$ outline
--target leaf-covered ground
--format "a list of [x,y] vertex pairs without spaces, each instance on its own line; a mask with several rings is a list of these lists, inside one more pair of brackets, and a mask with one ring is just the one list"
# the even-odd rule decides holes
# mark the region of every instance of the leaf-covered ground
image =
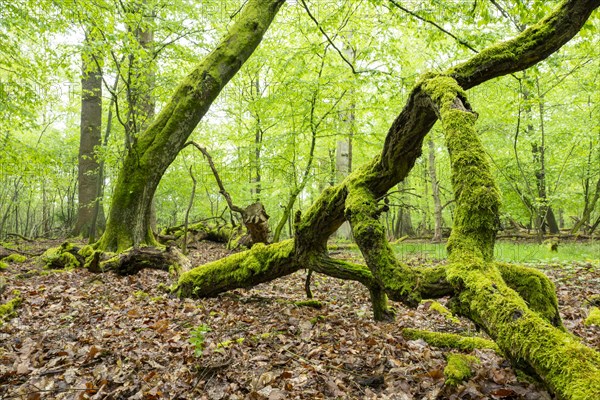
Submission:
[[[122,277],[110,273],[99,275],[83,270],[44,272],[31,257],[26,263],[12,263],[1,274],[4,282],[0,303],[6,303],[18,289],[24,299],[15,316],[0,327],[0,399],[15,399],[348,399],[549,399],[547,392],[529,383],[519,381],[506,361],[491,351],[474,351],[480,362],[474,366],[474,377],[455,388],[444,384],[445,355],[450,351],[431,347],[422,341],[408,341],[400,333],[406,327],[473,334],[474,326],[467,321],[451,322],[425,304],[413,310],[394,303],[398,315],[395,323],[376,323],[372,320],[367,291],[357,283],[340,281],[321,276],[313,276],[313,292],[323,305],[321,309],[297,306],[294,302],[304,300],[304,273],[299,273],[247,290],[238,290],[212,299],[194,300],[173,298],[166,291],[172,280],[166,272],[146,270],[134,276]],[[586,298],[600,293],[600,266],[592,263],[569,263],[543,267],[557,285],[561,310],[565,325],[592,347],[600,349],[600,328],[582,324],[587,312]],[[205,243],[192,254],[196,264],[221,257],[228,252],[217,244]]]

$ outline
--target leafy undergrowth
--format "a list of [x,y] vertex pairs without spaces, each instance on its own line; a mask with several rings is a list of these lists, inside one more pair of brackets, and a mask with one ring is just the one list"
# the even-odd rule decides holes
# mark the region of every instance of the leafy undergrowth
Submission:
[[[433,348],[422,341],[406,341],[400,333],[404,327],[473,334],[474,327],[467,321],[454,322],[433,310],[426,301],[414,311],[395,304],[398,314],[396,323],[376,323],[372,320],[367,291],[358,284],[317,276],[313,277],[313,293],[323,304],[323,308],[299,307],[293,303],[304,299],[304,274],[300,273],[248,290],[238,290],[212,299],[182,300],[170,297],[165,288],[172,282],[166,272],[145,270],[135,276],[121,277],[111,274],[96,275],[84,270],[44,272],[31,259],[23,263],[11,263],[1,274],[7,285],[0,296],[0,304],[10,299],[13,290],[20,290],[23,301],[15,317],[0,327],[0,398],[5,399],[305,399],[550,399],[549,394],[531,384],[518,381],[508,363],[491,351],[474,351],[480,362],[473,364],[473,377],[457,386],[447,386],[443,375],[448,351]],[[595,348],[600,348],[599,328],[582,324],[587,312],[586,299],[600,293],[600,269],[598,265],[575,263],[548,266],[544,269],[556,282],[566,326]],[[197,263],[221,257],[228,252],[217,244],[205,243],[192,254]]]

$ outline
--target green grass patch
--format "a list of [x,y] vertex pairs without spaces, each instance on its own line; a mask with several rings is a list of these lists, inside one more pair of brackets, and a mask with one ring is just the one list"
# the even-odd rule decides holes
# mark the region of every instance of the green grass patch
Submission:
[[[600,241],[560,243],[556,252],[551,251],[546,244],[511,242],[513,241],[497,241],[494,252],[495,259],[499,261],[518,263],[555,263],[576,261],[577,262],[590,262],[594,264],[600,265]],[[447,257],[444,243],[436,244],[425,242],[401,242],[392,246],[400,260],[409,260],[416,257],[434,260],[443,260]]]

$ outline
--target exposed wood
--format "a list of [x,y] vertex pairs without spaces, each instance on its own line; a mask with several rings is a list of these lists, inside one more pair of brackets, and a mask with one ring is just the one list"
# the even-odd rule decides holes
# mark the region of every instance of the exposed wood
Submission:
[[178,274],[190,269],[191,263],[176,247],[168,247],[166,251],[150,247],[131,249],[133,250],[120,254],[117,259],[110,260],[103,264],[101,268],[105,270],[111,270],[119,274],[124,275],[134,274],[145,268],[163,270]]
[[220,190],[220,194],[225,198],[230,210],[240,214],[245,227],[248,231],[249,236],[241,238],[238,243],[246,247],[250,247],[255,243],[268,243],[269,233],[269,228],[268,223],[269,217],[264,207],[260,201],[254,203],[245,208],[235,205],[229,193],[225,188],[211,156],[206,149],[195,142],[187,142],[185,146],[191,145],[197,148],[204,156],[207,160]]

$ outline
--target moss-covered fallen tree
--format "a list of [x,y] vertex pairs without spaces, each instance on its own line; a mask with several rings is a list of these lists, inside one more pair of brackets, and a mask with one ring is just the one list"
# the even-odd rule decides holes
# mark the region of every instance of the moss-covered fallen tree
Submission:
[[239,229],[227,223],[220,224],[200,222],[187,225],[187,234],[185,225],[182,225],[166,228],[161,231],[157,238],[160,243],[165,244],[173,242],[177,243],[181,248],[185,237],[187,245],[206,240],[221,243],[228,243],[234,236],[239,235]]
[[[181,295],[206,296],[271,280],[301,268],[307,268],[343,279],[355,279],[371,290],[375,318],[392,318],[386,303],[386,297],[414,306],[422,299],[452,295],[451,307],[453,312],[469,318],[488,333],[502,351],[516,366],[536,375],[561,399],[600,399],[600,355],[562,329],[553,285],[541,274],[528,269],[494,262],[493,252],[499,217],[500,197],[482,147],[474,128],[477,116],[468,103],[466,90],[493,78],[526,69],[547,57],[576,35],[590,15],[600,4],[600,0],[572,0],[564,2],[550,15],[515,38],[484,50],[469,60],[441,74],[426,74],[414,87],[403,110],[393,123],[387,135],[382,153],[371,162],[351,174],[341,183],[325,191],[296,224],[296,235],[293,241],[262,247],[196,268],[180,278],[176,291]],[[378,216],[386,209],[379,201],[389,189],[405,178],[420,155],[423,139],[438,119],[442,122],[451,158],[456,205],[454,227],[448,244],[449,266],[430,269],[412,268],[396,260]],[[327,240],[345,220],[350,221],[354,235],[368,268],[331,259],[327,255]]]
[[[452,295],[450,306],[454,313],[471,319],[495,341],[501,351],[518,367],[538,376],[561,399],[600,399],[600,355],[583,344],[561,326],[553,285],[541,274],[530,269],[494,262],[493,253],[499,217],[500,197],[481,144],[475,132],[476,114],[468,103],[466,90],[496,77],[523,70],[546,58],[576,35],[590,15],[600,4],[600,0],[566,0],[550,15],[515,38],[484,50],[465,62],[439,74],[425,74],[413,88],[405,106],[388,131],[382,152],[370,162],[349,175],[343,182],[324,191],[313,205],[297,218],[295,239],[270,245],[257,245],[249,250],[183,273],[173,290],[181,296],[203,297],[272,280],[304,268],[338,278],[358,281],[369,288],[375,319],[393,319],[393,313],[386,302],[388,298],[416,307],[422,299]],[[106,232],[94,248],[76,251],[67,247],[48,257],[58,263],[85,265],[95,270],[111,269],[123,273],[134,273],[145,266],[171,270],[172,263],[160,263],[162,250],[144,250],[143,245],[157,244],[149,227],[151,200],[160,178],[221,89],[251,54],[284,0],[250,0],[241,16],[221,43],[178,88],[174,97],[129,152],[119,176]],[[420,154],[424,137],[439,119],[442,123],[451,160],[456,206],[453,229],[448,244],[449,263],[446,267],[424,268],[410,267],[397,260],[385,236],[385,230],[379,218],[387,207],[379,202],[388,191],[407,176]],[[333,259],[327,254],[327,240],[344,221],[349,221],[366,266]],[[131,247],[130,251],[108,259],[103,250],[123,251]]]
[[114,272],[121,275],[131,275],[147,268],[167,271],[176,276],[191,269],[190,260],[181,253],[177,247],[171,246],[164,248],[146,247],[132,248],[117,254],[95,250],[93,246],[87,245],[80,247],[69,242],[65,242],[58,247],[50,248],[38,258],[42,267],[46,269],[63,269],[86,268],[93,272]]

